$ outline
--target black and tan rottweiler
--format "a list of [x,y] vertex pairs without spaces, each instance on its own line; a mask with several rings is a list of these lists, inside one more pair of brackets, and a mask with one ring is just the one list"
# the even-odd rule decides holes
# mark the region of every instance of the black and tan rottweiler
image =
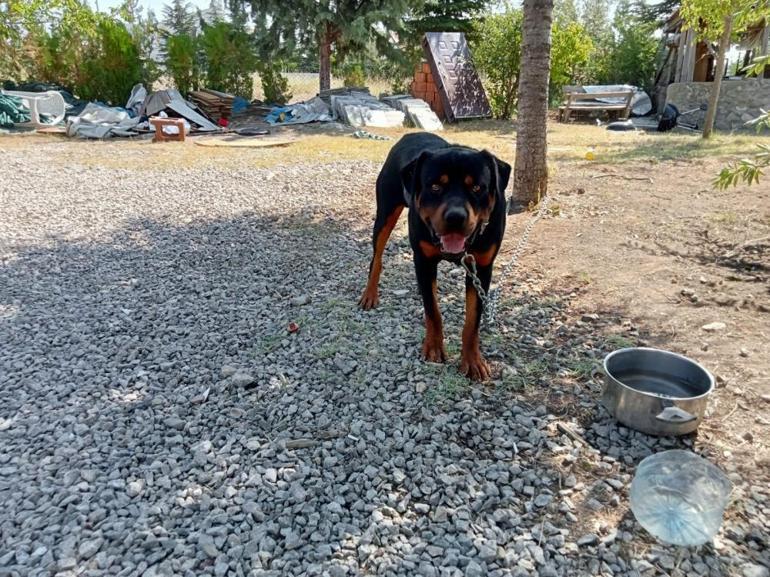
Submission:
[[[404,207],[409,207],[409,238],[413,253],[417,280],[424,304],[426,329],[422,355],[427,361],[442,362],[446,361],[441,314],[438,306],[436,282],[438,262],[443,259],[458,262],[464,253],[472,254],[477,264],[479,277],[485,291],[489,290],[493,265],[504,234],[506,218],[505,190],[510,178],[511,166],[488,152],[451,144],[437,136],[427,132],[405,135],[392,149],[378,177],[376,186],[377,210],[373,234],[373,255],[369,269],[368,283],[359,303],[365,311],[378,305],[378,285],[382,268],[382,256],[389,237]],[[462,335],[461,372],[479,381],[489,378],[490,370],[479,348],[479,332],[482,304],[470,278],[466,275],[466,316]]]

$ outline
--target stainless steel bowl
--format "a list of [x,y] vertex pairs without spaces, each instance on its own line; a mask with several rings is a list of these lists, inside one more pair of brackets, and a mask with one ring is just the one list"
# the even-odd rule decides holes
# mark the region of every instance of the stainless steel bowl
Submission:
[[691,359],[671,352],[650,348],[626,348],[610,353],[604,360],[605,386],[602,401],[610,413],[624,425],[651,435],[683,435],[696,430],[703,418],[709,397],[714,388],[714,378],[706,369]]

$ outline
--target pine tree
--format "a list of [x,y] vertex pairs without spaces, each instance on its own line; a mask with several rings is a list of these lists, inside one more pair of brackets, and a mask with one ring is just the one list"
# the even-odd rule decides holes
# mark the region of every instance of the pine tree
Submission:
[[611,0],[584,0],[582,12],[582,22],[585,29],[595,42],[604,42],[612,33],[610,19]]
[[218,22],[222,22],[226,20],[226,13],[224,9],[222,0],[210,0],[208,8],[201,12],[201,19],[207,24],[211,25]]
[[251,0],[252,15],[258,15],[255,19],[255,36],[262,41],[263,50],[267,41],[273,49],[281,48],[285,51],[298,45],[317,46],[320,72],[320,90],[330,89],[332,46],[339,61],[343,61],[348,54],[365,50],[371,42],[382,55],[395,50],[395,39],[392,33],[402,33],[405,29],[405,19],[425,2],[418,0],[373,0],[364,2],[356,0]]
[[566,25],[571,23],[580,21],[578,9],[575,0],[557,0],[554,5],[553,13],[554,21],[558,22],[563,25]]
[[428,0],[421,6],[415,7],[414,14],[409,23],[409,28],[420,34],[427,32],[459,32],[472,33],[474,20],[478,18],[490,2],[490,0]]
[[195,34],[197,27],[195,13],[191,6],[190,2],[183,0],[172,0],[172,4],[164,6],[162,11],[163,15],[161,22],[167,33],[175,35],[185,34],[191,36]]

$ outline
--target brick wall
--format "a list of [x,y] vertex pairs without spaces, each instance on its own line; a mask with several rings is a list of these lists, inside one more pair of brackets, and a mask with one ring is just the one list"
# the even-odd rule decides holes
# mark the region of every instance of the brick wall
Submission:
[[445,120],[446,118],[442,101],[429,66],[428,62],[423,62],[416,66],[411,86],[410,92],[413,97],[425,100],[440,119]]

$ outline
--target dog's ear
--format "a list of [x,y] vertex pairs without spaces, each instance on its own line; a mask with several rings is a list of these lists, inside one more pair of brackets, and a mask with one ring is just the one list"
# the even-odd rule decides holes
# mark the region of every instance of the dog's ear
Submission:
[[481,152],[486,157],[493,179],[493,187],[503,200],[505,197],[505,191],[509,183],[511,172],[511,165],[501,160],[491,153],[485,150]]
[[420,191],[420,182],[422,166],[431,154],[427,151],[422,151],[420,155],[405,166],[400,173],[404,197],[405,201],[408,206],[412,206],[412,201]]

